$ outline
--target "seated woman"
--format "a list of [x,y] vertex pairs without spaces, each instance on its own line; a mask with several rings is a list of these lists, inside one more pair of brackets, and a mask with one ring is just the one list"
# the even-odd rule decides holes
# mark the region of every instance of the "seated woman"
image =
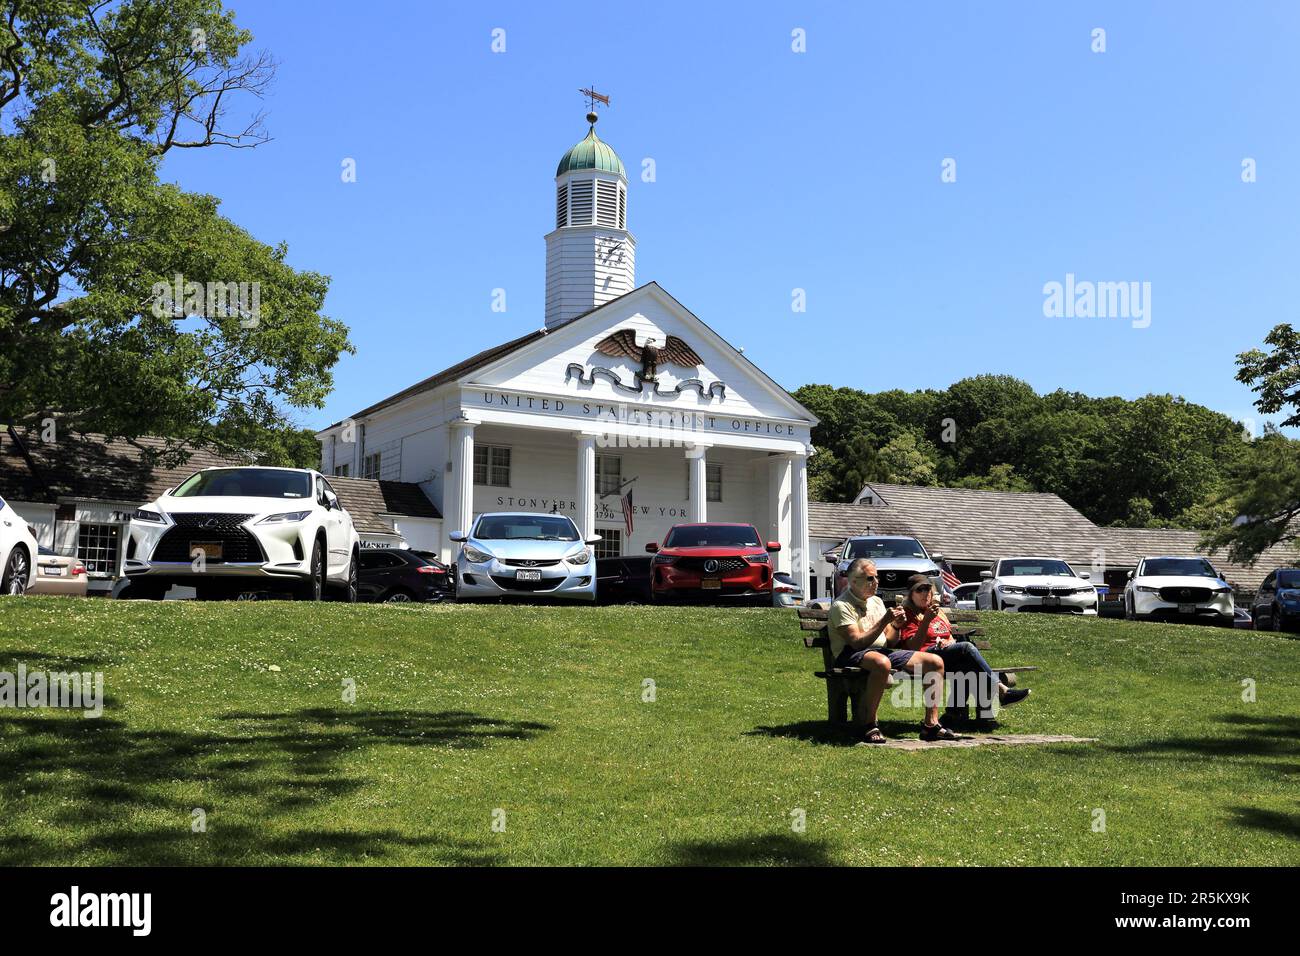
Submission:
[[[929,578],[920,573],[909,578],[907,598],[903,605],[904,621],[900,628],[901,646],[908,649],[933,653],[943,660],[946,674],[970,675],[976,680],[978,706],[982,715],[992,710],[992,694],[995,687],[1001,707],[1009,706],[1026,698],[1031,691],[1009,687],[985,660],[972,642],[954,640],[947,615],[940,605]],[[959,704],[966,698],[958,697]]]

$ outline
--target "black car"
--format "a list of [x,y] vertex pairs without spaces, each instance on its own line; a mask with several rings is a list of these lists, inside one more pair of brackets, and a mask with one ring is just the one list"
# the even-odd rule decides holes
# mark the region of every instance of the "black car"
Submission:
[[1300,627],[1300,569],[1292,568],[1275,569],[1267,575],[1253,599],[1251,613],[1256,630],[1290,631]]
[[596,562],[597,587],[596,602],[607,604],[648,604],[652,602],[651,589],[651,555],[632,555],[626,556],[599,558]]
[[359,600],[374,602],[438,602],[446,595],[449,575],[446,566],[435,560],[408,549],[371,549],[361,551],[360,555],[358,592]]

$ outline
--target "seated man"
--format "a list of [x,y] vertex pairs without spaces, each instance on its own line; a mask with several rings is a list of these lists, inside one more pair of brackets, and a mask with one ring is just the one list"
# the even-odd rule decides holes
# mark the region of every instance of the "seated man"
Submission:
[[[929,578],[917,573],[908,580],[908,597],[903,608],[904,620],[900,628],[903,646],[936,654],[943,660],[947,673],[976,679],[977,701],[981,715],[992,711],[992,690],[996,689],[1001,706],[1009,706],[1027,698],[1030,690],[1010,688],[985,660],[972,642],[954,640],[946,613],[940,606]],[[954,701],[959,706],[967,699],[962,693]]]
[[[851,564],[847,573],[847,585],[831,606],[828,623],[831,650],[836,667],[861,667],[868,675],[867,696],[858,727],[865,743],[883,743],[886,739],[877,724],[877,711],[892,668],[910,668],[935,683],[942,685],[943,662],[935,655],[891,647],[897,640],[897,626],[904,616],[899,608],[887,609],[876,593],[879,578],[874,563],[866,559],[858,559]],[[922,739],[953,739],[953,734],[938,725],[938,691],[932,693],[933,703],[927,710],[927,720],[922,732]]]

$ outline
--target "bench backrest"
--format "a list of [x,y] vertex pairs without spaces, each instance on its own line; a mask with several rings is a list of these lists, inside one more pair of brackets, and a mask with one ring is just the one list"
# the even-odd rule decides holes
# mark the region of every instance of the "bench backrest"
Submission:
[[831,651],[827,620],[828,614],[827,610],[819,606],[804,606],[797,608],[801,631],[806,632],[817,632],[815,637],[808,633],[804,633],[804,645],[809,648],[817,647],[822,650],[824,666],[828,673],[836,666]]

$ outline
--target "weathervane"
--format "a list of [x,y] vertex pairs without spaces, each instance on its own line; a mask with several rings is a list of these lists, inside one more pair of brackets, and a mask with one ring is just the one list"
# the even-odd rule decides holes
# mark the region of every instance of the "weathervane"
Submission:
[[599,103],[607,107],[610,105],[610,97],[595,91],[594,88],[585,88],[578,91],[588,98],[589,104],[589,112],[586,117],[589,123],[594,124],[597,120],[597,115],[595,111],[596,104]]

